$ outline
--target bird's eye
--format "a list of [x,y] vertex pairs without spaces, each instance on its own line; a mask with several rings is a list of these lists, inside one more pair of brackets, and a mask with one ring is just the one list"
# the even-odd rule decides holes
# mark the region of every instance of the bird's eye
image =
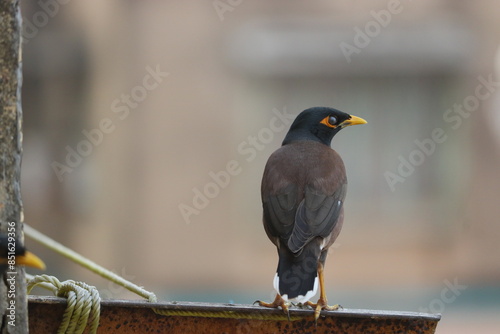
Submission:
[[338,125],[337,124],[338,121],[336,117],[329,115],[331,116],[326,116],[326,117],[322,119],[320,123],[330,128],[334,128],[333,129],[337,128]]

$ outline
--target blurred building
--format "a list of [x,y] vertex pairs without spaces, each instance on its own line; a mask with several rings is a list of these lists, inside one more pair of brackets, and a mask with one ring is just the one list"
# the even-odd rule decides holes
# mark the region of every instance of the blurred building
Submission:
[[[267,239],[261,225],[260,180],[266,159],[280,144],[291,122],[289,117],[310,106],[328,105],[367,119],[369,124],[340,133],[331,145],[342,155],[347,168],[349,183],[344,229],[329,257],[326,276],[331,300],[352,308],[374,307],[424,310],[448,283],[456,281],[468,287],[459,298],[478,310],[483,302],[498,308],[500,270],[499,177],[498,77],[495,73],[495,58],[499,44],[500,16],[495,2],[439,1],[370,1],[304,2],[272,1],[154,2],[88,1],[46,6],[25,3],[24,87],[25,149],[23,168],[23,192],[26,222],[98,262],[168,298],[246,302],[270,296],[277,257],[273,246]],[[65,278],[77,278],[99,284],[113,297],[123,293],[47,251],[49,272]],[[458,303],[443,304],[449,309]]]

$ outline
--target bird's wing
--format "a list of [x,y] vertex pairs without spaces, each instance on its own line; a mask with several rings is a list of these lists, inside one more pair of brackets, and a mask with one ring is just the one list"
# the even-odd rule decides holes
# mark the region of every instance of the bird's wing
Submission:
[[287,244],[289,249],[295,253],[299,252],[309,241],[316,237],[321,237],[325,238],[329,236],[337,223],[343,204],[346,193],[347,184],[345,183],[338,186],[337,190],[331,195],[327,195],[323,192],[309,185],[305,187],[304,198],[299,205],[295,217],[295,223]]
[[273,195],[269,195],[263,203],[264,215],[264,224],[267,234],[276,238],[282,238],[286,239],[292,233],[297,207],[297,201],[298,191],[297,186],[292,183],[289,183],[277,193]]

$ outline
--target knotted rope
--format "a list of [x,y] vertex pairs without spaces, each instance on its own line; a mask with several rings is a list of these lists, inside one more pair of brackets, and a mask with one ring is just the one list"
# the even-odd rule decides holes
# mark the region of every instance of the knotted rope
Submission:
[[27,286],[28,294],[37,285],[53,292],[55,296],[67,299],[67,307],[64,314],[62,322],[58,330],[57,334],[74,333],[78,334],[83,333],[88,324],[90,324],[89,333],[96,333],[99,325],[100,311],[100,304],[101,300],[98,291],[94,286],[90,286],[85,283],[71,280],[60,282],[56,277],[45,275],[38,275],[40,276],[30,277]]
[[[84,283],[70,280],[60,282],[57,278],[46,275],[31,277],[28,283],[28,294],[34,286],[40,286],[52,291],[56,296],[68,299],[68,306],[58,333],[82,333],[87,323],[91,323],[91,333],[95,333],[99,324],[100,306],[100,298],[97,289]],[[24,223],[24,232],[26,236],[106,279],[146,299],[151,303],[157,303],[156,295],[114,273],[39,232],[28,225]],[[258,313],[223,310],[183,310],[151,308],[156,314],[167,316],[183,316],[248,319],[269,320],[297,320],[302,318],[301,316],[281,314],[262,312]]]

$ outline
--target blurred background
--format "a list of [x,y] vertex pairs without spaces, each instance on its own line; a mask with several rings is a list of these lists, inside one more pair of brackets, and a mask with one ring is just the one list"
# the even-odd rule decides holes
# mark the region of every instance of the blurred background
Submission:
[[[350,308],[368,308],[443,313],[437,333],[498,333],[500,306],[500,75],[500,12],[496,1],[272,1],[53,1],[23,2],[24,34],[24,148],[22,187],[26,222],[98,263],[156,293],[163,300],[248,303],[273,299],[272,281],[277,263],[276,249],[266,237],[261,221],[260,181],[267,157],[279,146],[295,114],[311,106],[329,106],[366,119],[367,125],[349,128],[335,137],[332,146],[344,158],[349,180],[344,227],[327,260],[326,275],[329,301]],[[28,240],[27,244],[47,262],[49,274],[98,286],[104,298],[137,298]]]

